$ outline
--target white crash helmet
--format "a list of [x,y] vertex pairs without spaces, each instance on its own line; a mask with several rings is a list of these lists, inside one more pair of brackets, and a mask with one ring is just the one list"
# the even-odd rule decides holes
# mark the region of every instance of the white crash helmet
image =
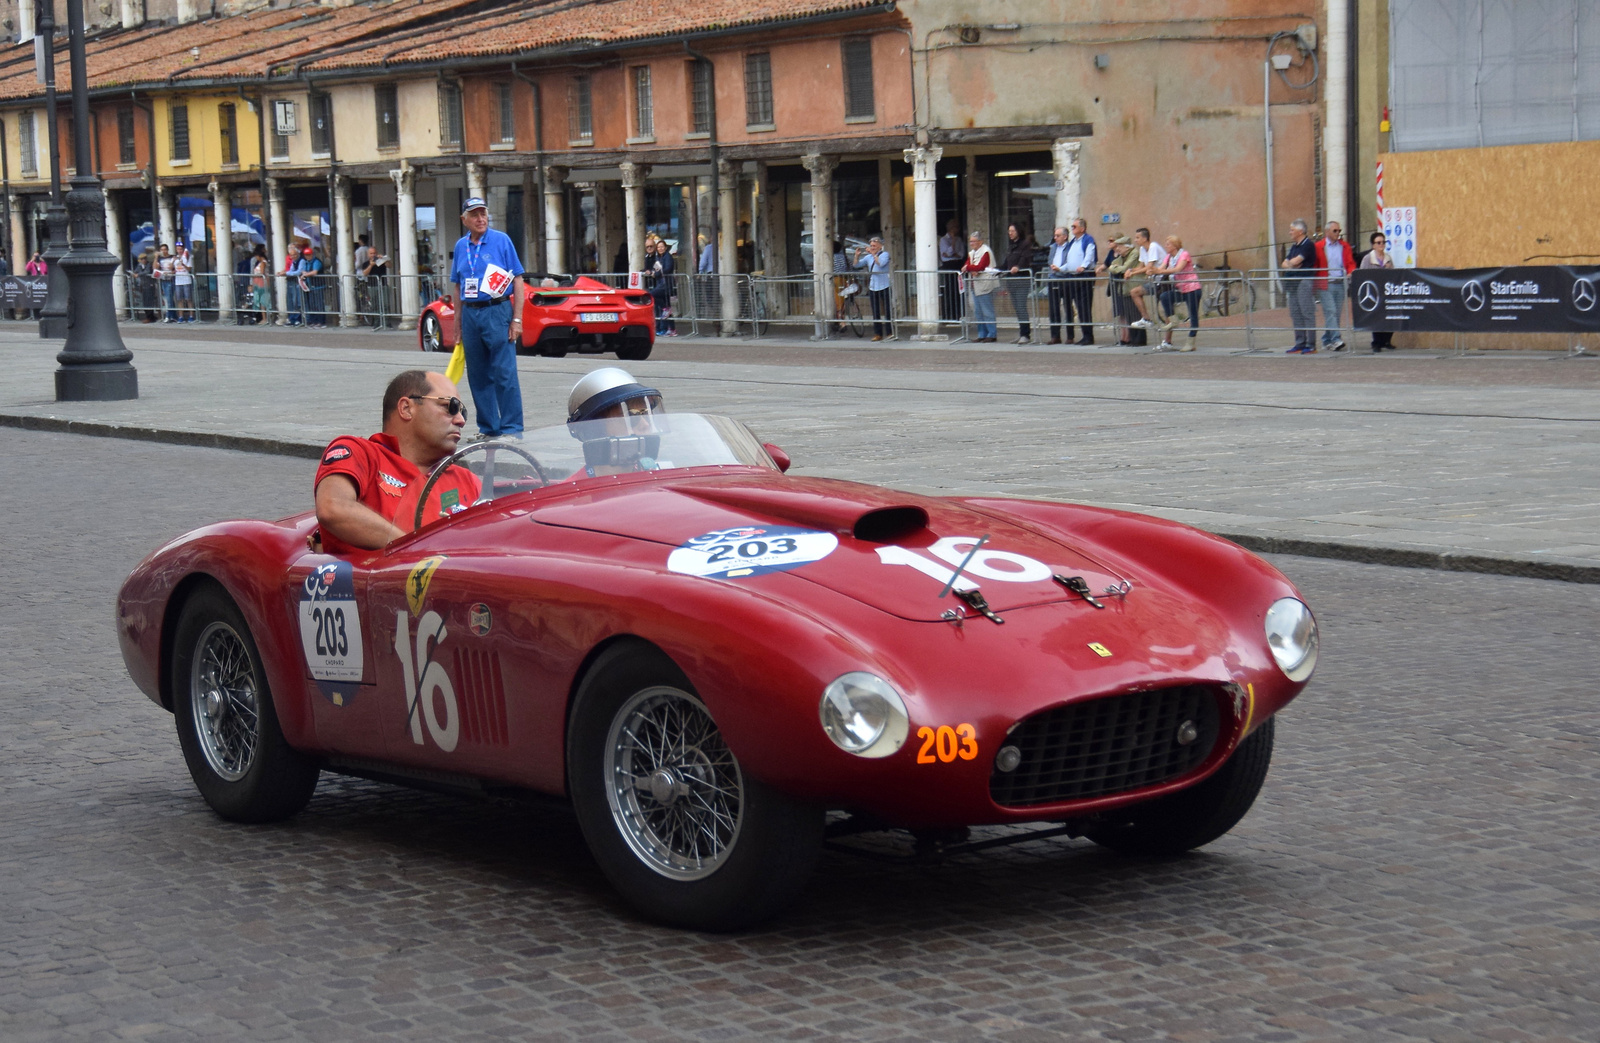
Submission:
[[587,373],[574,386],[568,398],[568,423],[575,423],[594,419],[614,405],[643,398],[646,410],[651,413],[661,412],[661,394],[658,390],[641,385],[630,373],[618,367],[604,367]]

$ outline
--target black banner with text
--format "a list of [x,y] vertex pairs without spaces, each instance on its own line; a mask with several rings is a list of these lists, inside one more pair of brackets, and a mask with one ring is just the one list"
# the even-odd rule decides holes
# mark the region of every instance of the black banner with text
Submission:
[[1349,289],[1354,326],[1364,330],[1445,332],[1600,332],[1600,267],[1528,266],[1480,269],[1359,269],[1352,274]]

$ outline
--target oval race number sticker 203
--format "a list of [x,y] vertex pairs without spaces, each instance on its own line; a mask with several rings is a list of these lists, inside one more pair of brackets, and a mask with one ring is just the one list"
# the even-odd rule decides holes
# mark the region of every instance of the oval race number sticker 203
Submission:
[[731,579],[787,570],[825,558],[838,546],[838,538],[832,533],[791,527],[773,526],[746,526],[707,533],[691,538],[670,553],[667,567],[673,572],[709,578]]
[[350,563],[341,561],[317,566],[303,583],[299,604],[299,623],[304,653],[310,673],[326,696],[337,705],[344,705],[354,695],[356,686],[362,681],[364,663],[361,626],[353,586],[353,570]]

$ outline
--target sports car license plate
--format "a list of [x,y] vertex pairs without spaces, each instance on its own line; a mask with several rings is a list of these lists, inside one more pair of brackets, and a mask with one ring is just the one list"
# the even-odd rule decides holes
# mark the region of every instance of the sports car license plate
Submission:
[[587,323],[614,323],[618,321],[618,313],[614,312],[584,312],[580,314],[580,321]]

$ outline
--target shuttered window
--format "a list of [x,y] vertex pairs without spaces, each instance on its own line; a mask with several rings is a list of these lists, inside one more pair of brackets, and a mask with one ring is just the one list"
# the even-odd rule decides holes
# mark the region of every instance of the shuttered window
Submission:
[[842,63],[844,79],[846,119],[868,121],[875,119],[871,41],[866,38],[855,38],[842,41]]
[[287,159],[289,154],[288,136],[296,130],[295,104],[292,100],[276,99],[271,103],[272,119],[269,139],[270,159]]
[[709,133],[711,129],[711,86],[712,70],[709,63],[698,59],[689,61],[691,96],[691,114],[692,118],[691,131],[695,133]]
[[771,126],[774,122],[772,84],[770,57],[769,52],[753,52],[745,55],[745,77],[747,112],[747,124],[753,126]]
[[587,74],[574,76],[569,82],[568,99],[569,137],[572,141],[588,143],[593,141],[591,81]]
[[119,165],[132,165],[137,164],[134,109],[130,106],[119,107],[117,114],[117,120],[119,151]]
[[390,83],[374,85],[374,93],[377,147],[382,148],[397,148],[400,142],[397,85]]
[[515,144],[515,131],[512,83],[499,83],[497,87],[497,105],[499,142],[503,144]]
[[189,124],[186,105],[169,104],[169,119],[171,127],[171,160],[178,162],[187,162],[190,158]]
[[648,138],[654,136],[653,114],[653,98],[651,80],[651,70],[649,66],[639,66],[632,69],[634,101],[634,131],[637,138]]
[[19,120],[19,132],[22,172],[27,177],[38,176],[38,154],[35,113],[31,111],[23,112]]
[[221,153],[222,164],[237,166],[239,162],[239,152],[235,104],[225,103],[218,106]]
[[333,133],[331,95],[319,93],[310,94],[308,101],[311,150],[313,155],[325,156],[330,154]]
[[462,147],[463,133],[463,119],[461,94],[458,85],[445,83],[438,86],[439,105],[440,141],[441,147],[458,149]]

